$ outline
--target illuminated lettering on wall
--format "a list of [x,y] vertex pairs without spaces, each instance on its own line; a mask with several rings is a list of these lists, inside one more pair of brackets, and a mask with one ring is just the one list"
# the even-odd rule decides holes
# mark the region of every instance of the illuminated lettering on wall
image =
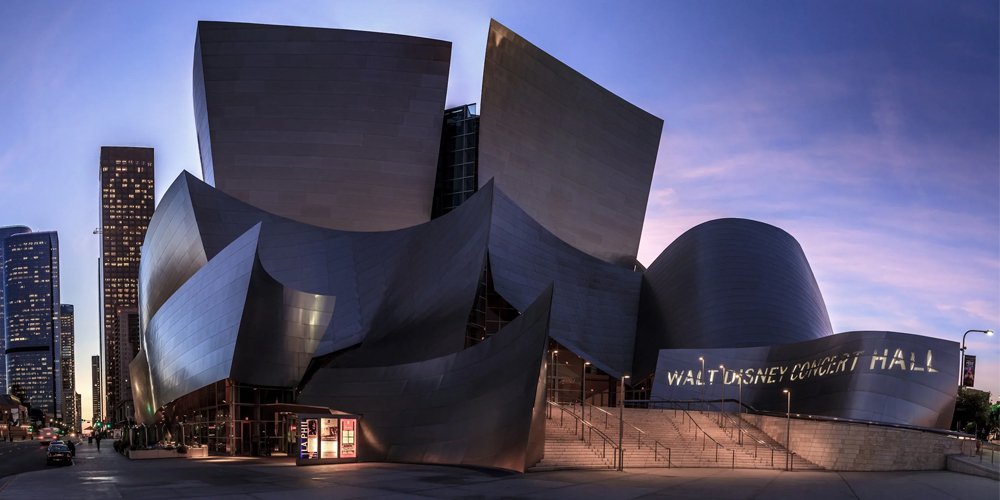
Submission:
[[[696,386],[721,384],[766,385],[800,381],[820,377],[825,377],[862,370],[875,371],[897,371],[920,372],[927,374],[939,373],[933,364],[934,360],[933,350],[927,349],[926,353],[885,348],[880,350],[876,349],[870,355],[863,351],[845,352],[838,354],[800,362],[760,367],[737,367],[727,368],[724,379],[720,369],[708,369],[703,381],[700,368],[688,369],[667,369],[662,375],[668,386]],[[866,357],[870,357],[870,361],[858,363]]]

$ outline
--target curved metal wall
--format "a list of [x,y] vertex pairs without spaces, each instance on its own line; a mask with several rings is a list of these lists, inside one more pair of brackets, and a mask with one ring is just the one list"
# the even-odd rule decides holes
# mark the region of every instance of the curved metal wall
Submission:
[[493,208],[490,224],[489,252],[495,286],[498,292],[520,311],[548,286],[553,285],[551,337],[604,371],[616,377],[631,372],[641,279],[640,273],[604,262],[588,255],[559,239],[522,210],[501,190],[490,183],[475,195],[492,194]]
[[[791,412],[795,413],[946,429],[950,426],[956,399],[958,343],[935,338],[895,332],[863,331],[837,334],[809,341],[761,347],[728,349],[666,349],[659,352],[652,394],[653,399],[680,400],[719,400],[724,394],[727,400],[737,401],[742,380],[742,403],[758,409],[784,413],[789,403],[782,389],[790,389]],[[699,356],[705,358],[706,372],[702,378]],[[722,363],[727,369],[724,385],[721,372],[716,368]],[[736,404],[730,403],[727,408],[735,412]]]
[[292,387],[301,381],[322,335],[327,330],[334,308],[334,297],[296,290],[282,285],[267,273],[257,257],[260,229],[258,224],[239,237],[214,257],[172,295],[151,319],[144,333],[144,358],[149,366],[152,403],[158,407],[196,389],[227,378],[258,385]]
[[491,21],[487,42],[483,80],[479,146],[479,181],[481,186],[491,179],[534,219],[562,240],[590,255],[631,268],[637,253],[662,127],[662,120],[625,101],[533,45],[496,21]]
[[259,257],[268,274],[286,287],[337,297],[337,306],[329,326],[316,351],[317,357],[368,341],[340,362],[365,365],[366,352],[394,349],[413,360],[430,358],[461,349],[464,344],[464,331],[485,257],[491,207],[488,196],[470,200],[448,215],[412,228],[382,232],[348,232],[316,227],[271,214],[233,198],[184,172],[164,197],[147,234],[140,280],[140,302],[156,304],[151,298],[168,297],[200,267],[201,254],[211,260],[241,234],[260,223]]
[[833,333],[822,296],[802,249],[792,236],[779,228],[751,220],[730,218],[710,221],[690,229],[669,245],[644,273],[635,354],[635,373],[642,375],[652,371],[658,350],[668,348],[709,348],[763,346],[815,339]]
[[386,357],[384,366],[356,368],[322,368],[303,388],[300,398],[302,404],[327,406],[362,415],[359,451],[360,460],[473,465],[521,471],[538,460],[537,451],[529,448],[529,435],[537,439],[542,429],[533,428],[533,417],[545,350],[552,294],[550,287],[534,300],[524,313],[487,340],[468,349],[441,357],[397,365],[392,357]]
[[411,226],[430,219],[451,53],[450,42],[400,35],[344,30],[201,21],[198,25],[193,73],[195,112],[204,178],[221,190],[264,210],[322,227],[364,231],[387,230]]

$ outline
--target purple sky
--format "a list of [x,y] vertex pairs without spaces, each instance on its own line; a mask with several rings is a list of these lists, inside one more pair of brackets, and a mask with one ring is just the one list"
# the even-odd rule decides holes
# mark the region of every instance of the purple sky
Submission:
[[[998,123],[998,9],[996,1],[968,2],[691,1],[555,2],[520,1],[450,2],[95,2],[0,2],[0,225],[23,224],[60,233],[63,301],[77,306],[77,380],[86,418],[91,415],[89,356],[98,353],[97,253],[99,147],[106,144],[156,147],[157,199],[184,168],[200,177],[191,99],[191,67],[196,22],[201,19],[315,26],[391,32],[451,40],[453,44],[449,105],[478,102],[487,26],[491,16],[608,89],[666,121],[639,256],[647,264],[680,233],[701,222],[720,217],[748,217],[784,228],[802,244],[826,299],[835,331],[892,330],[959,340],[964,330],[1000,327],[1000,127]],[[969,335],[969,353],[979,355],[978,387],[1000,392],[1000,336]]]

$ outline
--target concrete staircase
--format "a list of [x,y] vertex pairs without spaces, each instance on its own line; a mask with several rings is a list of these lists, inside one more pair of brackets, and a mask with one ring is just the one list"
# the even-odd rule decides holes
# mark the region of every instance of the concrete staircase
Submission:
[[[784,448],[747,423],[744,431],[743,445],[739,444],[736,429],[720,427],[718,412],[685,412],[681,410],[654,410],[634,408],[626,408],[624,412],[625,427],[624,436],[624,467],[668,467],[679,467],[770,468],[781,469],[785,467],[786,456]],[[598,410],[592,421],[610,436],[618,433],[618,408],[603,408]],[[797,456],[793,460],[793,470],[816,470],[821,468]],[[586,415],[594,415],[588,407]],[[731,425],[725,419],[722,425]]]
[[[572,418],[567,415],[560,419],[559,410],[555,410],[553,417],[546,419],[546,436],[543,460],[527,470],[530,472],[563,469],[609,469],[613,467],[613,448],[602,446],[604,440],[594,437],[590,445],[581,438],[579,424]],[[603,450],[605,457],[600,457]]]

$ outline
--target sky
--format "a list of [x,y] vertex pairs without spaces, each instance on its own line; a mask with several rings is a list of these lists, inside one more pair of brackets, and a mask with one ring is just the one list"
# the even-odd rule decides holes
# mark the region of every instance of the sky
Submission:
[[[162,2],[0,2],[0,226],[20,224],[59,232],[62,302],[75,304],[77,385],[86,419],[92,414],[90,357],[99,353],[98,240],[92,232],[99,224],[98,162],[101,145],[155,147],[157,201],[183,169],[201,178],[190,83],[197,20],[235,21],[380,31],[444,39],[453,43],[447,105],[479,102],[487,28],[492,17],[617,95],[665,120],[638,258],[647,265],[681,233],[702,222],[723,217],[750,218],[778,226],[799,240],[816,276],[836,331],[892,330],[960,341],[965,330],[1000,328],[1000,142],[997,1],[841,1],[546,1],[532,0],[423,2],[179,1]],[[1000,393],[1000,336],[968,335],[968,353],[978,355],[977,387]]]

